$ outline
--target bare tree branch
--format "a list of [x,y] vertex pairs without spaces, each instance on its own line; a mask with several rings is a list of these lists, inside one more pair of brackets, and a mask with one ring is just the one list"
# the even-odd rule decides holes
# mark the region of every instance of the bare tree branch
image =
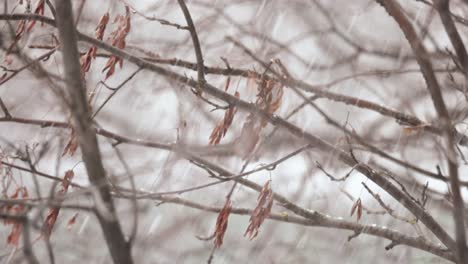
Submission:
[[[447,152],[447,159],[449,170],[450,182],[454,203],[454,208],[453,212],[455,224],[456,244],[457,259],[459,263],[468,263],[468,251],[466,245],[466,233],[464,223],[464,203],[461,195],[458,168],[457,156],[454,147],[455,143],[453,133],[453,128],[442,94],[439,84],[435,75],[427,52],[423,44],[417,35],[414,29],[404,13],[398,3],[393,0],[377,0],[397,22],[411,46],[420,67],[435,108],[438,113],[445,136],[446,141],[445,145]],[[440,4],[439,7],[442,8],[444,4]],[[464,53],[460,49],[459,52]],[[448,9],[448,2],[446,7]]]
[[106,174],[102,162],[95,132],[92,126],[91,114],[87,102],[86,91],[81,78],[81,74],[75,29],[72,11],[71,0],[55,0],[56,7],[57,25],[62,49],[65,72],[65,82],[67,87],[69,104],[73,122],[73,126],[78,136],[78,140],[90,182],[95,185],[97,189],[94,196],[97,207],[97,217],[101,225],[112,258],[115,263],[133,263],[130,246],[125,239],[117,217],[108,185],[106,183]]

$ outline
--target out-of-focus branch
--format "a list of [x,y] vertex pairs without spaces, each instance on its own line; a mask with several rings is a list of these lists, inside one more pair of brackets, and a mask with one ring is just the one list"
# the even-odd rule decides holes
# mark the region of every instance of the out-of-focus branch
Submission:
[[[456,247],[449,247],[453,250],[456,250],[458,263],[468,263],[468,250],[466,246],[466,233],[464,223],[464,203],[461,195],[458,168],[457,156],[454,147],[453,127],[443,98],[440,86],[434,73],[430,59],[426,50],[422,42],[419,38],[412,25],[402,10],[401,6],[393,0],[377,0],[395,20],[403,32],[411,47],[419,65],[436,110],[441,120],[441,125],[443,130],[446,143],[447,159],[449,169],[450,183],[453,196],[454,208],[453,212],[455,224],[456,243]],[[443,8],[444,4],[440,4],[439,7]],[[448,9],[448,2],[445,7]]]
[[97,210],[96,214],[99,221],[112,258],[115,263],[133,263],[130,246],[125,239],[117,217],[109,187],[106,183],[106,173],[103,166],[95,132],[92,122],[90,110],[88,106],[86,95],[86,91],[81,78],[81,71],[79,61],[79,55],[77,47],[77,40],[72,11],[72,5],[70,0],[55,0],[56,8],[57,25],[63,56],[63,60],[65,72],[65,81],[68,94],[68,103],[72,117],[73,125],[77,135],[79,144],[90,182],[96,187],[97,191],[93,192]]
[[468,76],[468,57],[467,52],[459,33],[452,18],[449,7],[449,0],[435,0],[434,3],[435,8],[438,10],[442,23],[449,38],[457,55],[459,61],[464,71],[465,76]]

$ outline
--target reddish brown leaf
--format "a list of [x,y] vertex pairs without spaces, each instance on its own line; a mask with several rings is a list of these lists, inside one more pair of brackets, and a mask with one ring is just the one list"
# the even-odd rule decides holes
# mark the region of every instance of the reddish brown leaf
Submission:
[[50,236],[54,225],[57,219],[59,213],[59,209],[57,208],[51,208],[53,209],[49,209],[49,211],[46,217],[46,219],[43,225],[42,230],[42,234],[48,237]]
[[[126,6],[126,12],[125,16],[119,15],[115,18],[114,23],[118,25],[115,30],[111,32],[110,37],[112,45],[120,49],[124,49],[126,45],[125,39],[129,32],[131,27],[130,18],[130,10],[128,6]],[[115,70],[115,66],[118,62],[122,69],[123,64],[123,60],[115,56],[111,56],[108,60],[105,66],[102,71],[103,72],[107,71],[105,79],[107,79],[114,74]]]
[[72,218],[68,221],[67,225],[67,229],[70,230],[71,230],[71,229],[76,222],[76,221],[78,214],[79,213],[75,213]]
[[[219,122],[213,130],[209,138],[209,144],[214,145],[215,145],[219,144],[220,140],[226,135],[228,129],[231,125],[233,121],[235,115],[237,111],[237,107],[233,106],[230,106],[225,112],[224,118]],[[235,95],[238,99],[239,95],[239,94],[236,90]]]
[[7,238],[7,243],[16,247],[20,246],[19,245],[19,240],[22,232],[23,226],[21,223],[15,222],[13,225],[12,229],[10,232],[10,233]]
[[245,233],[244,232],[244,236],[248,236],[250,240],[251,240],[257,236],[261,225],[264,221],[270,214],[273,203],[273,193],[271,189],[271,180],[268,180],[264,185],[261,191],[257,200],[257,205],[252,214],[249,221],[250,223]]
[[82,77],[84,78],[86,72],[88,72],[90,68],[93,56],[92,54],[96,49],[95,47],[91,47],[87,52],[80,57],[81,73]]
[[63,151],[62,156],[64,156],[67,154],[69,154],[71,156],[73,156],[76,151],[78,147],[78,143],[76,135],[74,129],[72,128],[71,134],[68,142]]
[[[22,223],[15,220],[8,219],[4,220],[4,225],[12,225],[12,228],[7,238],[7,243],[16,247],[18,247],[20,238],[23,228]],[[16,204],[18,205],[8,205],[2,208],[1,207],[2,211],[6,211],[7,213],[19,215],[25,213],[26,209],[24,205]],[[24,199],[29,197],[27,189],[24,187],[18,187],[15,191],[9,198],[7,195],[7,198],[12,199],[18,199],[19,195]]]
[[[58,217],[60,211],[60,207],[56,207],[49,210],[44,223],[42,227],[42,234],[45,236],[49,237],[51,234],[54,226]],[[61,185],[61,189],[57,193],[63,196],[67,191],[71,181],[74,175],[74,173],[72,170],[68,170],[65,174],[64,178]]]
[[361,219],[362,213],[362,203],[360,197],[353,205],[351,210],[351,214],[349,215],[353,216],[357,208],[357,220],[359,221]]
[[104,35],[105,30],[109,21],[109,13],[107,12],[101,17],[97,27],[96,27],[95,31],[95,35],[97,39],[102,40]]
[[[83,54],[80,58],[81,72],[83,79],[85,76],[86,72],[88,72],[90,68],[92,60],[95,59],[97,51],[97,47],[95,46],[91,46],[85,54]],[[99,22],[95,30],[95,35],[97,39],[102,40],[104,35],[105,30],[109,20],[109,13],[106,13],[101,17]],[[113,68],[112,71],[110,75],[108,74],[109,76],[114,72]],[[107,67],[105,67],[103,71],[105,71]]]
[[227,229],[228,223],[228,219],[232,208],[231,201],[227,199],[223,208],[220,212],[217,218],[216,226],[215,231],[215,235],[214,244],[216,248],[219,248],[223,243],[224,236]]
[[[281,82],[265,79],[259,81],[255,72],[249,72],[248,86],[256,84],[257,88],[257,92],[255,106],[271,114],[272,114],[278,110],[281,104],[283,95],[283,86]],[[250,113],[247,117],[242,128],[240,137],[236,140],[240,143],[236,147],[236,152],[243,157],[245,157],[253,152],[260,138],[260,134],[262,130],[268,123],[266,120],[257,115]]]

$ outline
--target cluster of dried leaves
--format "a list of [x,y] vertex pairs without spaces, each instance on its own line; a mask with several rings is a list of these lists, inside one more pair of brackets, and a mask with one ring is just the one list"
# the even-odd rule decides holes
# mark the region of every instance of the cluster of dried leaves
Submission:
[[[25,35],[23,34],[30,32],[36,23],[36,20],[29,21],[23,20],[21,20],[18,25],[15,31],[15,35],[14,40],[7,50],[6,53],[7,55],[10,54],[17,45],[19,40]],[[43,15],[44,15],[45,11],[45,1],[43,0],[39,0],[36,2],[36,6],[33,12],[34,14]],[[29,13],[30,12],[29,7],[26,7],[25,13]],[[19,5],[23,5],[23,1],[19,1]],[[40,24],[43,25],[43,23]]]
[[[271,188],[271,179],[264,184],[264,185],[257,199],[257,204],[251,215],[247,229],[243,236],[248,236],[251,240],[258,235],[259,229],[262,224],[266,218],[270,215],[273,202],[273,192]],[[232,209],[232,204],[230,199],[226,199],[225,205],[219,213],[217,219],[215,231],[214,236],[214,244],[217,249],[222,245],[225,233],[227,229],[229,216]]]
[[[0,206],[0,212],[7,214],[19,216],[25,215],[28,209],[26,205],[20,202],[28,199],[29,197],[28,191],[26,187],[22,186],[16,188],[12,195],[6,195],[6,189],[4,192],[4,198],[10,200],[18,200],[20,203]],[[23,228],[24,223],[21,221],[13,219],[6,219],[3,224],[13,226],[7,238],[7,244],[18,247]],[[39,238],[45,236],[49,237],[59,214],[60,207],[57,207],[50,209],[43,224],[41,235]],[[71,181],[74,175],[73,171],[69,170],[65,174],[64,178],[61,184],[61,188],[57,194],[61,196],[65,195],[69,187]],[[77,214],[76,213],[68,223],[67,228],[70,228],[76,221]]]
[[[12,228],[7,238],[7,243],[16,247],[18,247],[20,238],[23,228],[23,223],[17,220],[9,219],[5,219],[4,222],[5,225],[12,225]],[[8,205],[0,206],[0,211],[7,214],[16,215],[20,216],[26,213],[27,209],[24,204],[17,204],[13,205]],[[17,187],[12,196],[4,195],[6,199],[28,199],[29,195],[26,187],[22,186],[23,187]]]
[[[126,5],[126,15],[119,15],[114,19],[113,24],[117,24],[116,29],[112,32],[110,36],[111,44],[115,47],[120,49],[124,49],[126,45],[125,39],[129,32],[131,27],[130,20],[130,8]],[[123,59],[113,55],[110,57],[102,71],[103,72],[107,71],[105,79],[107,79],[112,76],[115,71],[115,67],[117,62],[122,69],[123,63]]]
[[[93,46],[89,48],[87,52],[81,56],[80,60],[82,77],[84,78],[85,74],[89,71],[91,65],[91,61],[96,58],[97,48],[97,47],[93,45]],[[101,17],[99,22],[95,30],[95,33],[96,39],[102,40],[104,35],[105,30],[107,26],[109,19],[109,13],[106,13]]]
[[[117,15],[112,24],[116,24],[116,27],[109,37],[112,45],[117,48],[124,49],[126,45],[125,39],[129,32],[131,27],[130,18],[130,10],[128,6],[125,6],[126,11],[126,15]],[[80,59],[82,74],[84,78],[85,73],[89,71],[92,59],[95,59],[97,51],[97,47],[92,45],[85,54],[82,55]],[[111,55],[108,60],[106,64],[102,70],[103,73],[107,71],[105,79],[107,79],[113,75],[115,71],[115,67],[118,62],[121,68],[123,65],[123,60],[117,56]],[[103,40],[105,31],[109,22],[109,13],[105,13],[101,18],[95,30],[95,35],[97,40]]]
[[[224,137],[228,129],[232,123],[232,122],[237,111],[237,108],[234,106],[230,106],[225,112],[224,118],[219,122],[213,130],[210,136],[209,141],[210,145],[218,145],[222,137]],[[237,97],[240,95],[236,92],[235,96]]]
[[[279,108],[281,106],[283,94],[283,86],[282,82],[270,78],[266,78],[266,70],[261,79],[258,74],[254,72],[249,76],[247,86],[249,87],[256,84],[257,89],[256,100],[255,104],[258,108],[271,114],[275,113]],[[241,134],[238,138],[241,142],[242,150],[240,150],[241,156],[245,156],[246,153],[251,153],[255,148],[260,138],[260,131],[266,126],[268,122],[257,115],[251,113],[248,116],[242,127]],[[214,128],[209,138],[209,143],[213,145],[219,144],[220,140],[226,135],[227,131],[232,124],[235,115],[237,111],[236,107],[232,106],[226,110],[224,117]],[[225,92],[228,89],[230,81],[229,77],[226,83]],[[234,96],[239,97],[239,93],[236,91]],[[281,66],[283,65],[273,61]]]
[[[42,228],[42,235],[49,237],[55,224],[60,211],[60,207],[50,208]],[[68,190],[70,184],[73,177],[74,177],[74,173],[72,170],[68,170],[65,174],[61,184],[61,189],[56,193],[60,196],[64,196]]]
[[271,189],[271,179],[265,183],[257,199],[257,205],[252,214],[249,221],[250,223],[244,235],[244,236],[248,236],[251,240],[257,236],[259,229],[261,225],[264,221],[270,214],[273,203],[273,192]]
[[[258,74],[252,76],[257,84],[256,107],[270,114],[274,114],[279,108],[281,106],[283,94],[283,84],[276,80],[266,78],[265,72],[260,80],[257,79]],[[260,138],[261,130],[269,123],[261,117],[252,113],[250,113],[243,125],[240,138],[243,148],[241,151],[244,155],[253,151],[257,145]]]
[[[247,85],[256,84],[257,90],[256,99],[255,103],[256,107],[270,114],[275,113],[281,105],[283,94],[283,82],[266,77],[267,69],[260,79],[258,73],[252,73],[249,77]],[[271,180],[266,182],[261,191],[257,200],[257,205],[252,214],[249,221],[249,225],[244,235],[252,239],[258,235],[259,229],[263,222],[270,214],[273,203],[273,193],[271,189]],[[257,115],[250,113],[243,125],[240,137],[236,140],[240,140],[242,149],[240,153],[244,158],[249,153],[253,152],[260,138],[260,131],[269,123],[261,117]],[[218,144],[225,135],[232,123],[237,109],[232,106],[227,109],[223,118],[216,126],[213,130],[210,136],[210,144]],[[219,248],[222,244],[227,227],[229,215],[232,208],[230,199],[228,198],[223,208],[220,212],[217,219],[215,233],[215,247]],[[289,74],[279,60],[271,61],[279,66],[284,78],[288,78]],[[229,88],[230,78],[226,83],[225,92]],[[239,97],[237,90],[234,96]]]

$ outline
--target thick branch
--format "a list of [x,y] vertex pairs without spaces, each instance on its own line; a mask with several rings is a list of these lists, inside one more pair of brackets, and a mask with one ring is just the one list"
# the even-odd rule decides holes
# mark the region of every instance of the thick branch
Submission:
[[[447,152],[450,181],[453,196],[454,208],[453,212],[455,224],[456,243],[456,247],[449,247],[457,252],[457,259],[459,263],[468,263],[468,251],[466,245],[466,236],[464,224],[464,206],[461,194],[456,153],[454,147],[454,138],[452,132],[453,128],[442,94],[440,86],[434,73],[432,65],[427,52],[422,42],[419,38],[412,25],[402,10],[401,6],[393,0],[377,0],[395,20],[403,32],[411,47],[419,65],[436,110],[439,116],[444,133]],[[449,7],[447,2],[446,8]],[[443,4],[438,6],[444,7]]]
[[449,0],[437,0],[433,2],[435,7],[438,10],[442,23],[456,53],[460,63],[463,68],[465,75],[468,75],[468,57],[467,52],[459,33],[452,18],[449,8]]
[[90,182],[95,186],[98,191],[93,193],[98,210],[96,214],[101,226],[114,263],[133,263],[130,250],[130,245],[126,242],[116,214],[113,202],[108,185],[104,184],[106,181],[106,174],[103,166],[97,141],[95,130],[93,129],[91,117],[87,102],[86,93],[81,77],[76,32],[73,18],[71,0],[55,0],[56,6],[57,26],[62,49],[65,74],[65,80],[68,93],[68,103],[72,117],[73,125],[77,135],[79,144]]

